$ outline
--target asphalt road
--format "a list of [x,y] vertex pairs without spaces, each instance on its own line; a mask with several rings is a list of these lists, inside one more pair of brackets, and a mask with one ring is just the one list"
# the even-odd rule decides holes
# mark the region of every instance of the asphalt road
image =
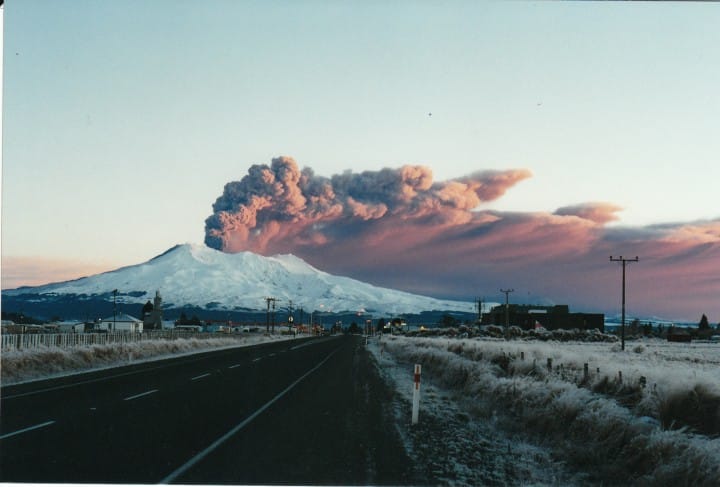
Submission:
[[194,355],[46,381],[5,387],[0,390],[0,482],[103,483],[299,484],[415,484],[411,464],[392,425],[394,417],[389,407],[389,394],[365,351],[362,337],[344,336],[281,342]]

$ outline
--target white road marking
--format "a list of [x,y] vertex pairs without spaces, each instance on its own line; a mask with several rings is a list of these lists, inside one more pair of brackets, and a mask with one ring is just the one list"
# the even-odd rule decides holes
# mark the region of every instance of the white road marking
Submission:
[[262,358],[263,357],[259,357],[254,359],[253,358],[253,362],[257,362],[261,360]]
[[[93,379],[79,381],[77,382],[35,390],[23,393],[7,395],[3,397],[4,400],[35,395],[47,392],[59,390],[113,379],[133,375],[146,373],[146,372],[205,360],[208,357],[201,357],[199,358],[193,358],[186,360],[173,359],[171,363],[159,365],[151,367],[144,367],[139,370],[109,375]],[[99,371],[95,370],[93,371],[77,373],[77,375],[97,373]],[[221,350],[214,353],[223,354],[228,352]],[[74,375],[70,373],[68,376]]]
[[209,376],[211,375],[211,373],[208,373],[204,374],[191,378],[192,381],[198,380]]
[[327,357],[292,383],[285,389],[279,393],[272,399],[207,447],[159,482],[161,484],[169,484],[182,475],[208,455],[237,433],[273,404],[280,399],[308,376],[325,364],[338,350],[338,348],[330,353]]
[[156,389],[148,391],[142,393],[131,396],[124,398],[124,401],[128,401],[132,400],[158,392],[158,391],[159,390]]
[[241,366],[241,364],[236,364],[228,367],[229,369],[233,369]]
[[318,338],[310,340],[309,340],[301,344],[292,347],[288,350],[292,351],[308,346],[315,345],[330,340],[337,338],[333,336],[329,337],[328,337],[317,339]]
[[49,421],[44,423],[43,423],[26,428],[10,433],[5,434],[0,436],[0,440],[8,438],[17,435],[27,432],[45,427],[55,423],[55,421]]

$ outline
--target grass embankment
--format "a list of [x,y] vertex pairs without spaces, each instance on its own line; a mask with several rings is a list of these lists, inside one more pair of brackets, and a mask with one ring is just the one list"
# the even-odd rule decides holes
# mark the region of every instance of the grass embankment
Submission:
[[132,343],[122,343],[69,348],[43,347],[23,350],[3,351],[0,357],[0,380],[4,386],[34,380],[50,378],[104,368],[115,367],[143,361],[155,360],[183,354],[190,354],[215,349],[254,345],[263,342],[284,339],[288,337],[258,335],[249,337],[215,338],[183,338],[171,340],[164,339],[150,340]]
[[[659,345],[656,352],[637,346],[633,351],[621,352],[609,344],[578,344],[507,341],[394,338],[384,342],[383,347],[399,361],[423,364],[423,376],[456,393],[473,416],[499,422],[503,429],[532,437],[573,468],[587,472],[592,480],[599,483],[654,485],[715,485],[720,475],[720,386],[717,382],[720,365],[713,358],[688,360],[682,352],[673,352]],[[584,363],[590,364],[588,377],[584,373]],[[547,368],[547,358],[553,359],[553,367]],[[617,371],[625,370],[621,381]]]

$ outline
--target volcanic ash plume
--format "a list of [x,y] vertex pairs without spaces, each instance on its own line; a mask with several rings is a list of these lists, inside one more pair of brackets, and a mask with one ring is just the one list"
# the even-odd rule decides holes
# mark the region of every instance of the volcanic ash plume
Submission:
[[253,165],[242,180],[228,183],[213,206],[213,213],[206,221],[206,245],[228,252],[248,250],[260,253],[288,251],[307,245],[317,246],[365,235],[377,229],[411,222],[415,224],[449,224],[469,221],[471,211],[483,202],[497,199],[511,186],[531,175],[528,170],[492,171],[480,172],[455,180],[434,183],[429,167],[407,165],[400,168],[354,173],[348,171],[328,178],[315,175],[311,168],[300,170],[295,160],[288,156],[272,159],[271,165]]

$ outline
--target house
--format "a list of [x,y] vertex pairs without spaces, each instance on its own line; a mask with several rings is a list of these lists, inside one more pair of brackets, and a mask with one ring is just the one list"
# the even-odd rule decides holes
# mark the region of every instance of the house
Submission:
[[72,321],[74,322],[60,322],[56,323],[59,332],[64,333],[83,333],[85,328],[85,324],[80,322]]
[[667,341],[672,342],[691,342],[692,338],[691,334],[685,329],[673,326],[671,326],[667,334]]
[[117,315],[106,318],[97,323],[95,329],[111,332],[118,331],[143,333],[143,322],[140,320],[124,313],[118,313]]

